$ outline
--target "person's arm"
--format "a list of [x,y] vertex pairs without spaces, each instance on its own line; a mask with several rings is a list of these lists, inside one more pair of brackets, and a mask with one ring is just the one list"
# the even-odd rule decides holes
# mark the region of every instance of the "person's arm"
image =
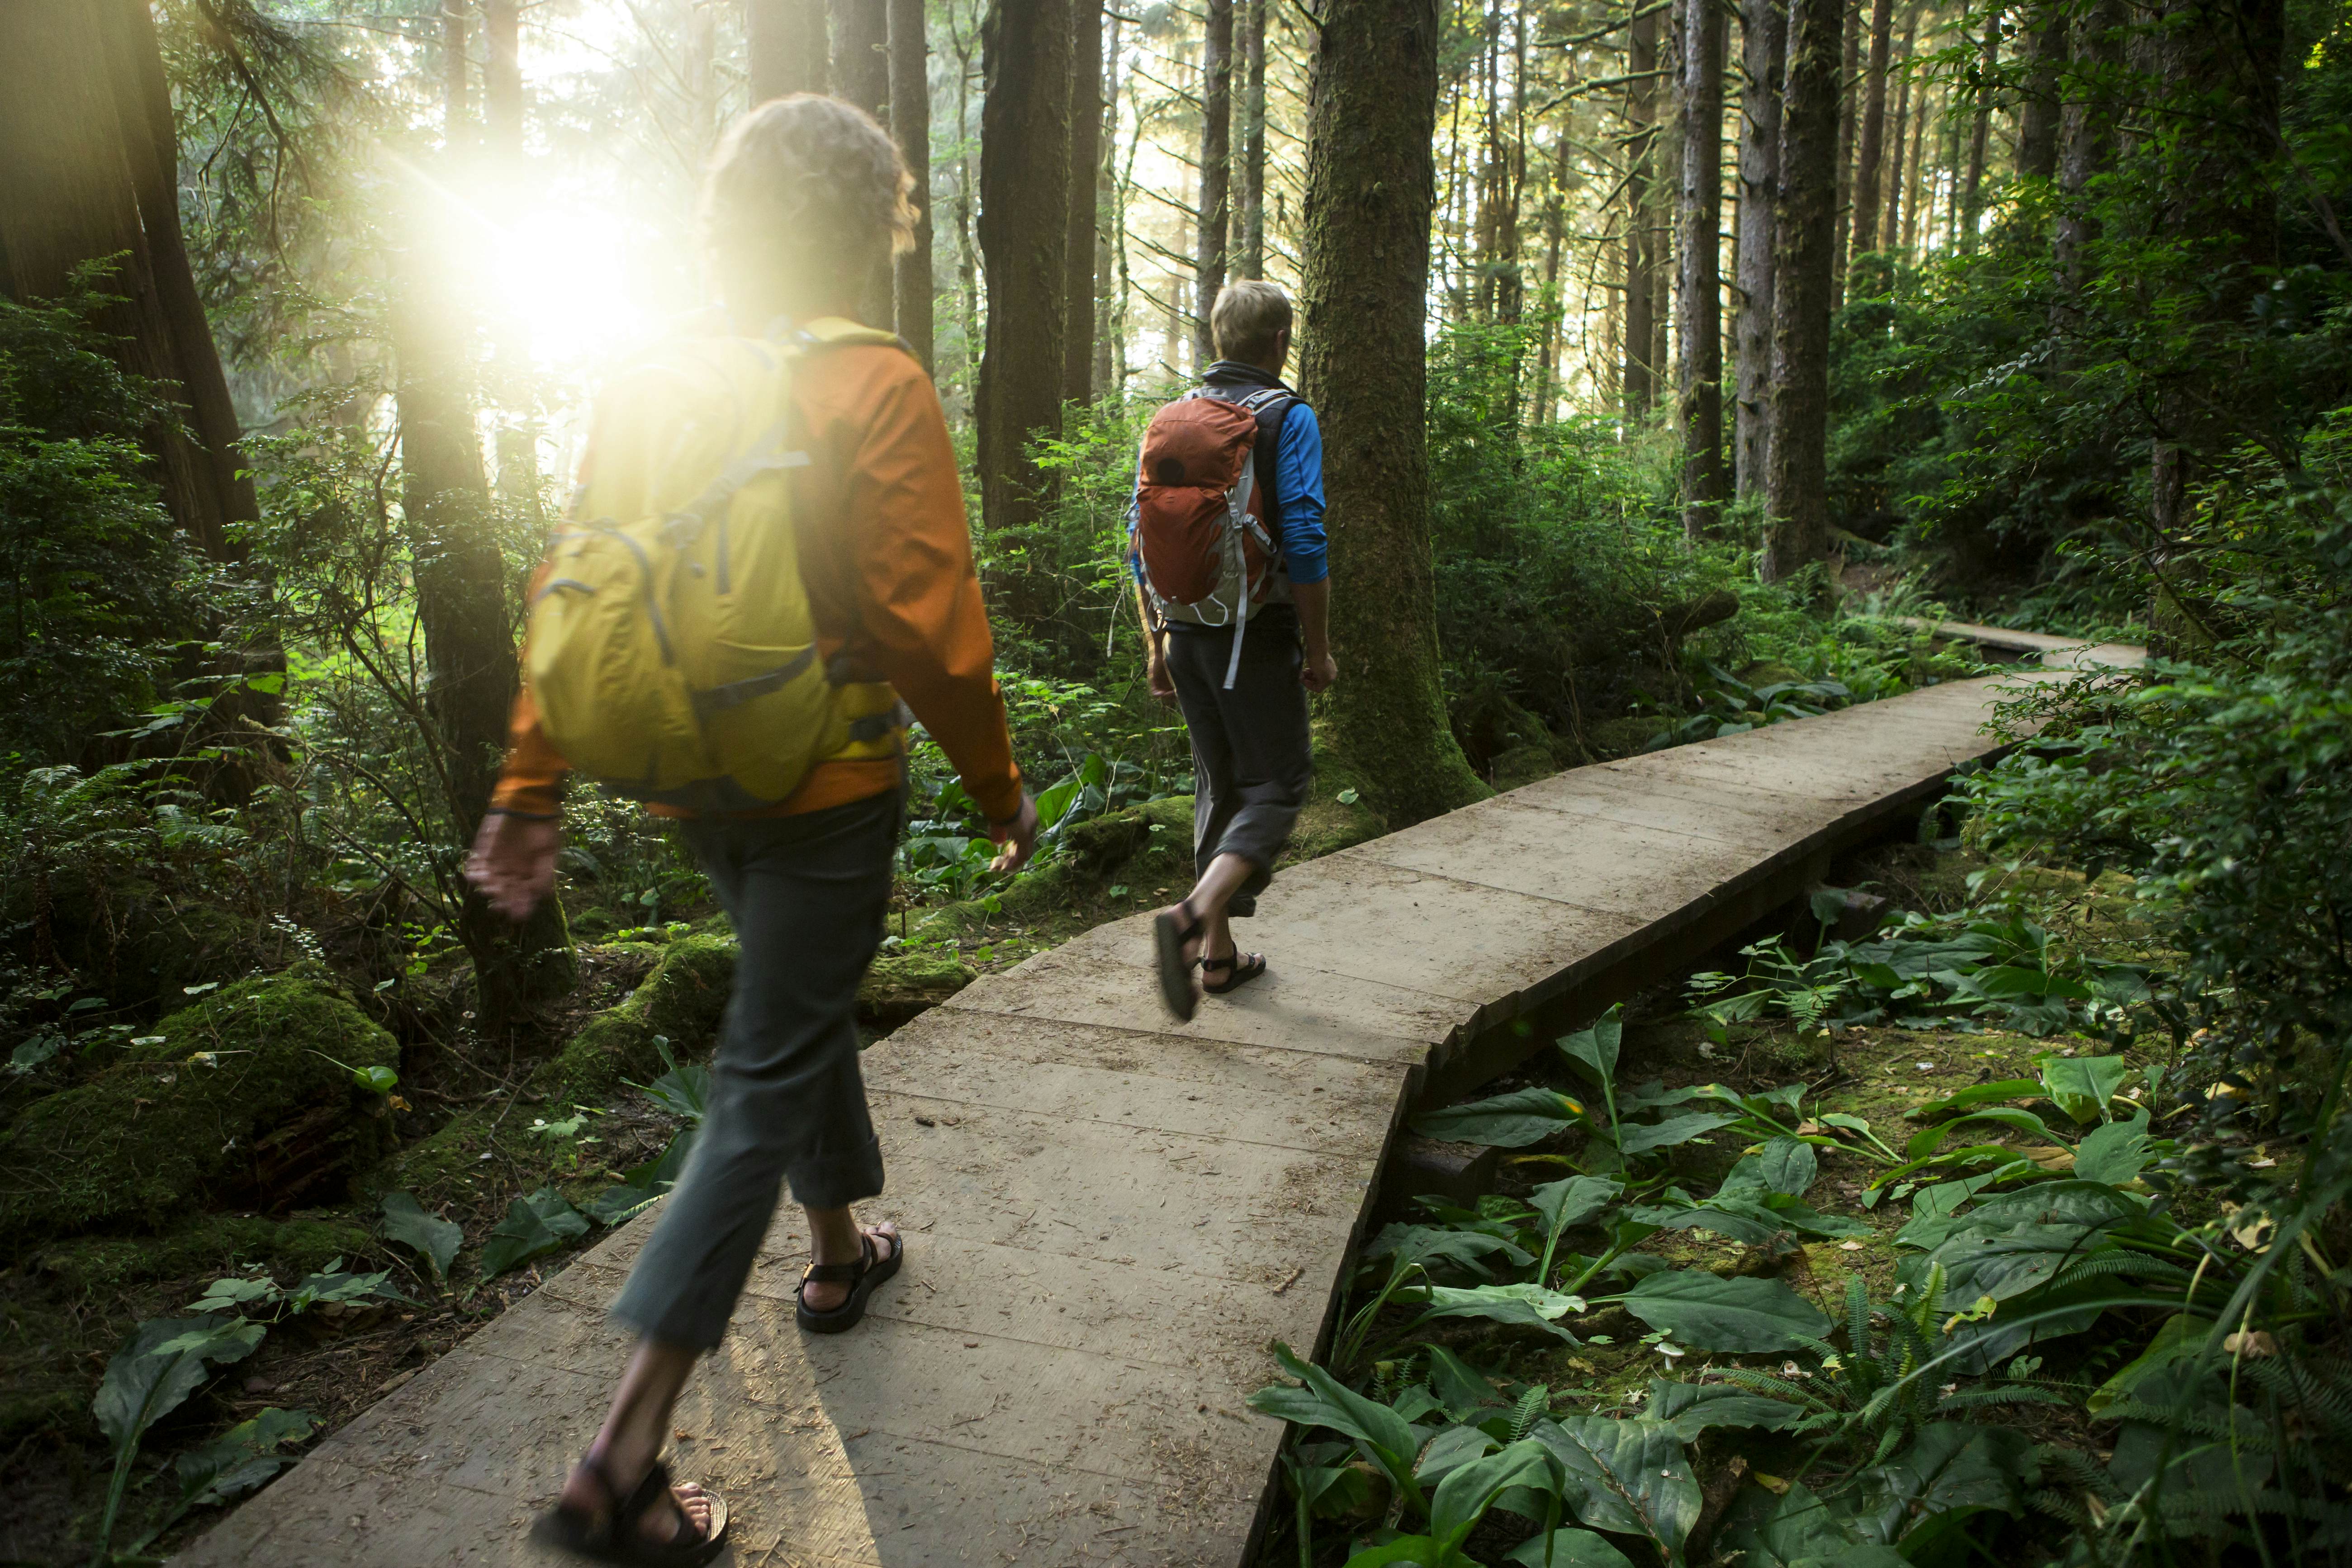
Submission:
[[1328,689],[1338,675],[1328,641],[1329,587],[1320,434],[1313,408],[1302,403],[1293,405],[1285,417],[1276,451],[1276,492],[1280,512],[1284,556],[1304,641],[1301,681],[1312,693]]
[[1135,600],[1146,648],[1148,688],[1154,698],[1164,702],[1175,702],[1176,691],[1165,658],[1164,629],[1159,626],[1150,603],[1149,595],[1139,577],[1135,584]]
[[[498,910],[519,921],[552,891],[561,837],[561,790],[569,764],[545,736],[531,692],[526,685],[519,693],[510,713],[509,750],[465,868],[465,876]],[[548,568],[543,562],[530,585],[534,596]]]
[[856,520],[853,576],[861,647],[943,750],[1001,843],[1010,843],[1007,864],[1024,861],[1034,836],[1034,813],[1013,758],[1003,704],[992,671],[992,639],[971,552],[969,527],[949,435],[936,393],[917,367],[891,350],[894,365],[876,389],[872,412],[848,471],[848,515]]

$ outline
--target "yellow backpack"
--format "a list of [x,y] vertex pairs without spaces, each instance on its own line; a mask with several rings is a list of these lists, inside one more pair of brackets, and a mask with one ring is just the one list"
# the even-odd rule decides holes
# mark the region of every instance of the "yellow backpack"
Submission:
[[825,318],[769,341],[726,337],[681,341],[617,383],[600,401],[593,467],[550,544],[546,569],[527,615],[525,668],[547,737],[573,767],[623,795],[704,812],[737,812],[784,801],[820,760],[895,755],[908,715],[887,683],[836,683],[816,648],[816,627],[800,569],[788,472],[811,464],[790,411],[793,370],[807,353],[845,344],[897,344],[894,334]]

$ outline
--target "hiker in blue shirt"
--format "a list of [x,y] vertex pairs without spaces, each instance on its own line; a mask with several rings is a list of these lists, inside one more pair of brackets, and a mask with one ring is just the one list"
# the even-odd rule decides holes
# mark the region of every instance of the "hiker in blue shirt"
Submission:
[[[1306,801],[1312,770],[1307,696],[1328,689],[1337,677],[1328,636],[1329,594],[1320,433],[1313,410],[1280,380],[1291,345],[1292,304],[1276,285],[1250,279],[1227,285],[1214,302],[1210,322],[1220,356],[1192,396],[1236,405],[1256,419],[1246,474],[1229,497],[1261,526],[1246,557],[1237,545],[1232,562],[1250,588],[1234,593],[1230,574],[1211,592],[1188,604],[1162,567],[1171,547],[1155,552],[1153,530],[1223,521],[1213,496],[1205,514],[1196,500],[1208,480],[1181,471],[1201,449],[1154,440],[1187,400],[1170,405],[1154,419],[1139,489],[1135,563],[1152,693],[1181,708],[1195,758],[1195,885],[1184,900],[1154,919],[1155,954],[1163,999],[1177,1017],[1191,1018],[1200,999],[1190,973],[1197,964],[1207,994],[1226,994],[1265,972],[1265,957],[1238,951],[1228,921],[1250,915]],[[1155,516],[1155,477],[1169,496],[1194,498],[1192,511],[1165,521]]]

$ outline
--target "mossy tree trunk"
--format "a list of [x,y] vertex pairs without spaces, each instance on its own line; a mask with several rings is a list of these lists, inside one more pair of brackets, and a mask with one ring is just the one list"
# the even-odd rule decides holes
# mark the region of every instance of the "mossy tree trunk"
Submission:
[[888,0],[889,126],[913,182],[917,217],[913,248],[895,263],[895,328],[929,371],[933,367],[935,338],[929,144],[930,128],[927,37],[923,0]]
[[1423,330],[1434,178],[1433,155],[1439,31],[1436,0],[1328,0],[1309,117],[1303,267],[1302,389],[1318,410],[1325,434],[1332,581],[1331,629],[1341,677],[1325,700],[1336,743],[1392,827],[1440,814],[1487,793],[1465,760],[1449,725],[1436,637],[1424,411],[1426,364]]
[[1762,493],[1770,426],[1770,374],[1774,278],[1774,225],[1782,89],[1786,62],[1787,0],[1747,0],[1743,13],[1741,115],[1737,287],[1741,302],[1735,319],[1736,353],[1734,480],[1737,494],[1743,498]]
[[1853,186],[1853,213],[1850,247],[1853,255],[1876,248],[1881,205],[1886,114],[1886,86],[1892,43],[1893,0],[1872,0],[1856,167]]
[[1647,416],[1656,400],[1662,369],[1656,358],[1659,247],[1654,190],[1657,110],[1658,15],[1654,11],[1637,15],[1628,33],[1625,154],[1626,249],[1623,353],[1621,384],[1624,416],[1631,421]]
[[1038,434],[1058,434],[1065,368],[1068,222],[1070,0],[995,0],[983,25],[983,77],[978,237],[986,274],[986,321],[975,404],[983,522],[1001,564],[991,574],[1001,610],[1033,634],[1045,629],[1055,613],[1055,564],[1036,527],[1044,516],[1047,479],[1028,456],[1029,442]]
[[[887,0],[831,0],[830,70],[834,96],[862,109],[886,127],[889,124],[890,72]],[[877,266],[860,292],[858,317],[864,323],[887,329],[892,326],[895,314],[894,265],[887,259]]]
[[1095,342],[1098,292],[1097,229],[1099,217],[1098,191],[1103,146],[1104,14],[1100,0],[1073,0],[1069,111],[1068,234],[1065,260],[1066,279],[1064,397],[1070,404],[1087,405],[1094,398]]
[[1206,22],[1202,61],[1202,130],[1200,151],[1194,292],[1196,364],[1203,369],[1216,358],[1212,324],[1212,310],[1227,277],[1232,112],[1233,0],[1206,0]]
[[1676,12],[1679,53],[1682,147],[1678,307],[1679,367],[1677,416],[1685,444],[1683,472],[1684,521],[1687,537],[1696,541],[1712,531],[1725,498],[1722,467],[1720,215],[1722,195],[1721,132],[1726,22],[1719,0],[1679,0]]
[[1840,72],[1845,0],[1791,0],[1789,14],[1787,88],[1783,103],[1776,195],[1770,431],[1764,487],[1767,519],[1763,576],[1777,581],[1827,555],[1829,525],[1826,473],[1829,339],[1832,303]]

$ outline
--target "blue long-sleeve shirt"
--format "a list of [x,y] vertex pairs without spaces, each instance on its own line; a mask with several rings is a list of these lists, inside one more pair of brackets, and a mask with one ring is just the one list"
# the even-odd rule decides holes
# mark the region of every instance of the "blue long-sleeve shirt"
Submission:
[[1323,479],[1323,450],[1318,424],[1312,408],[1301,402],[1292,406],[1285,416],[1276,452],[1276,499],[1279,508],[1280,544],[1287,574],[1294,584],[1315,584],[1328,578],[1328,539],[1324,524],[1326,500]]

